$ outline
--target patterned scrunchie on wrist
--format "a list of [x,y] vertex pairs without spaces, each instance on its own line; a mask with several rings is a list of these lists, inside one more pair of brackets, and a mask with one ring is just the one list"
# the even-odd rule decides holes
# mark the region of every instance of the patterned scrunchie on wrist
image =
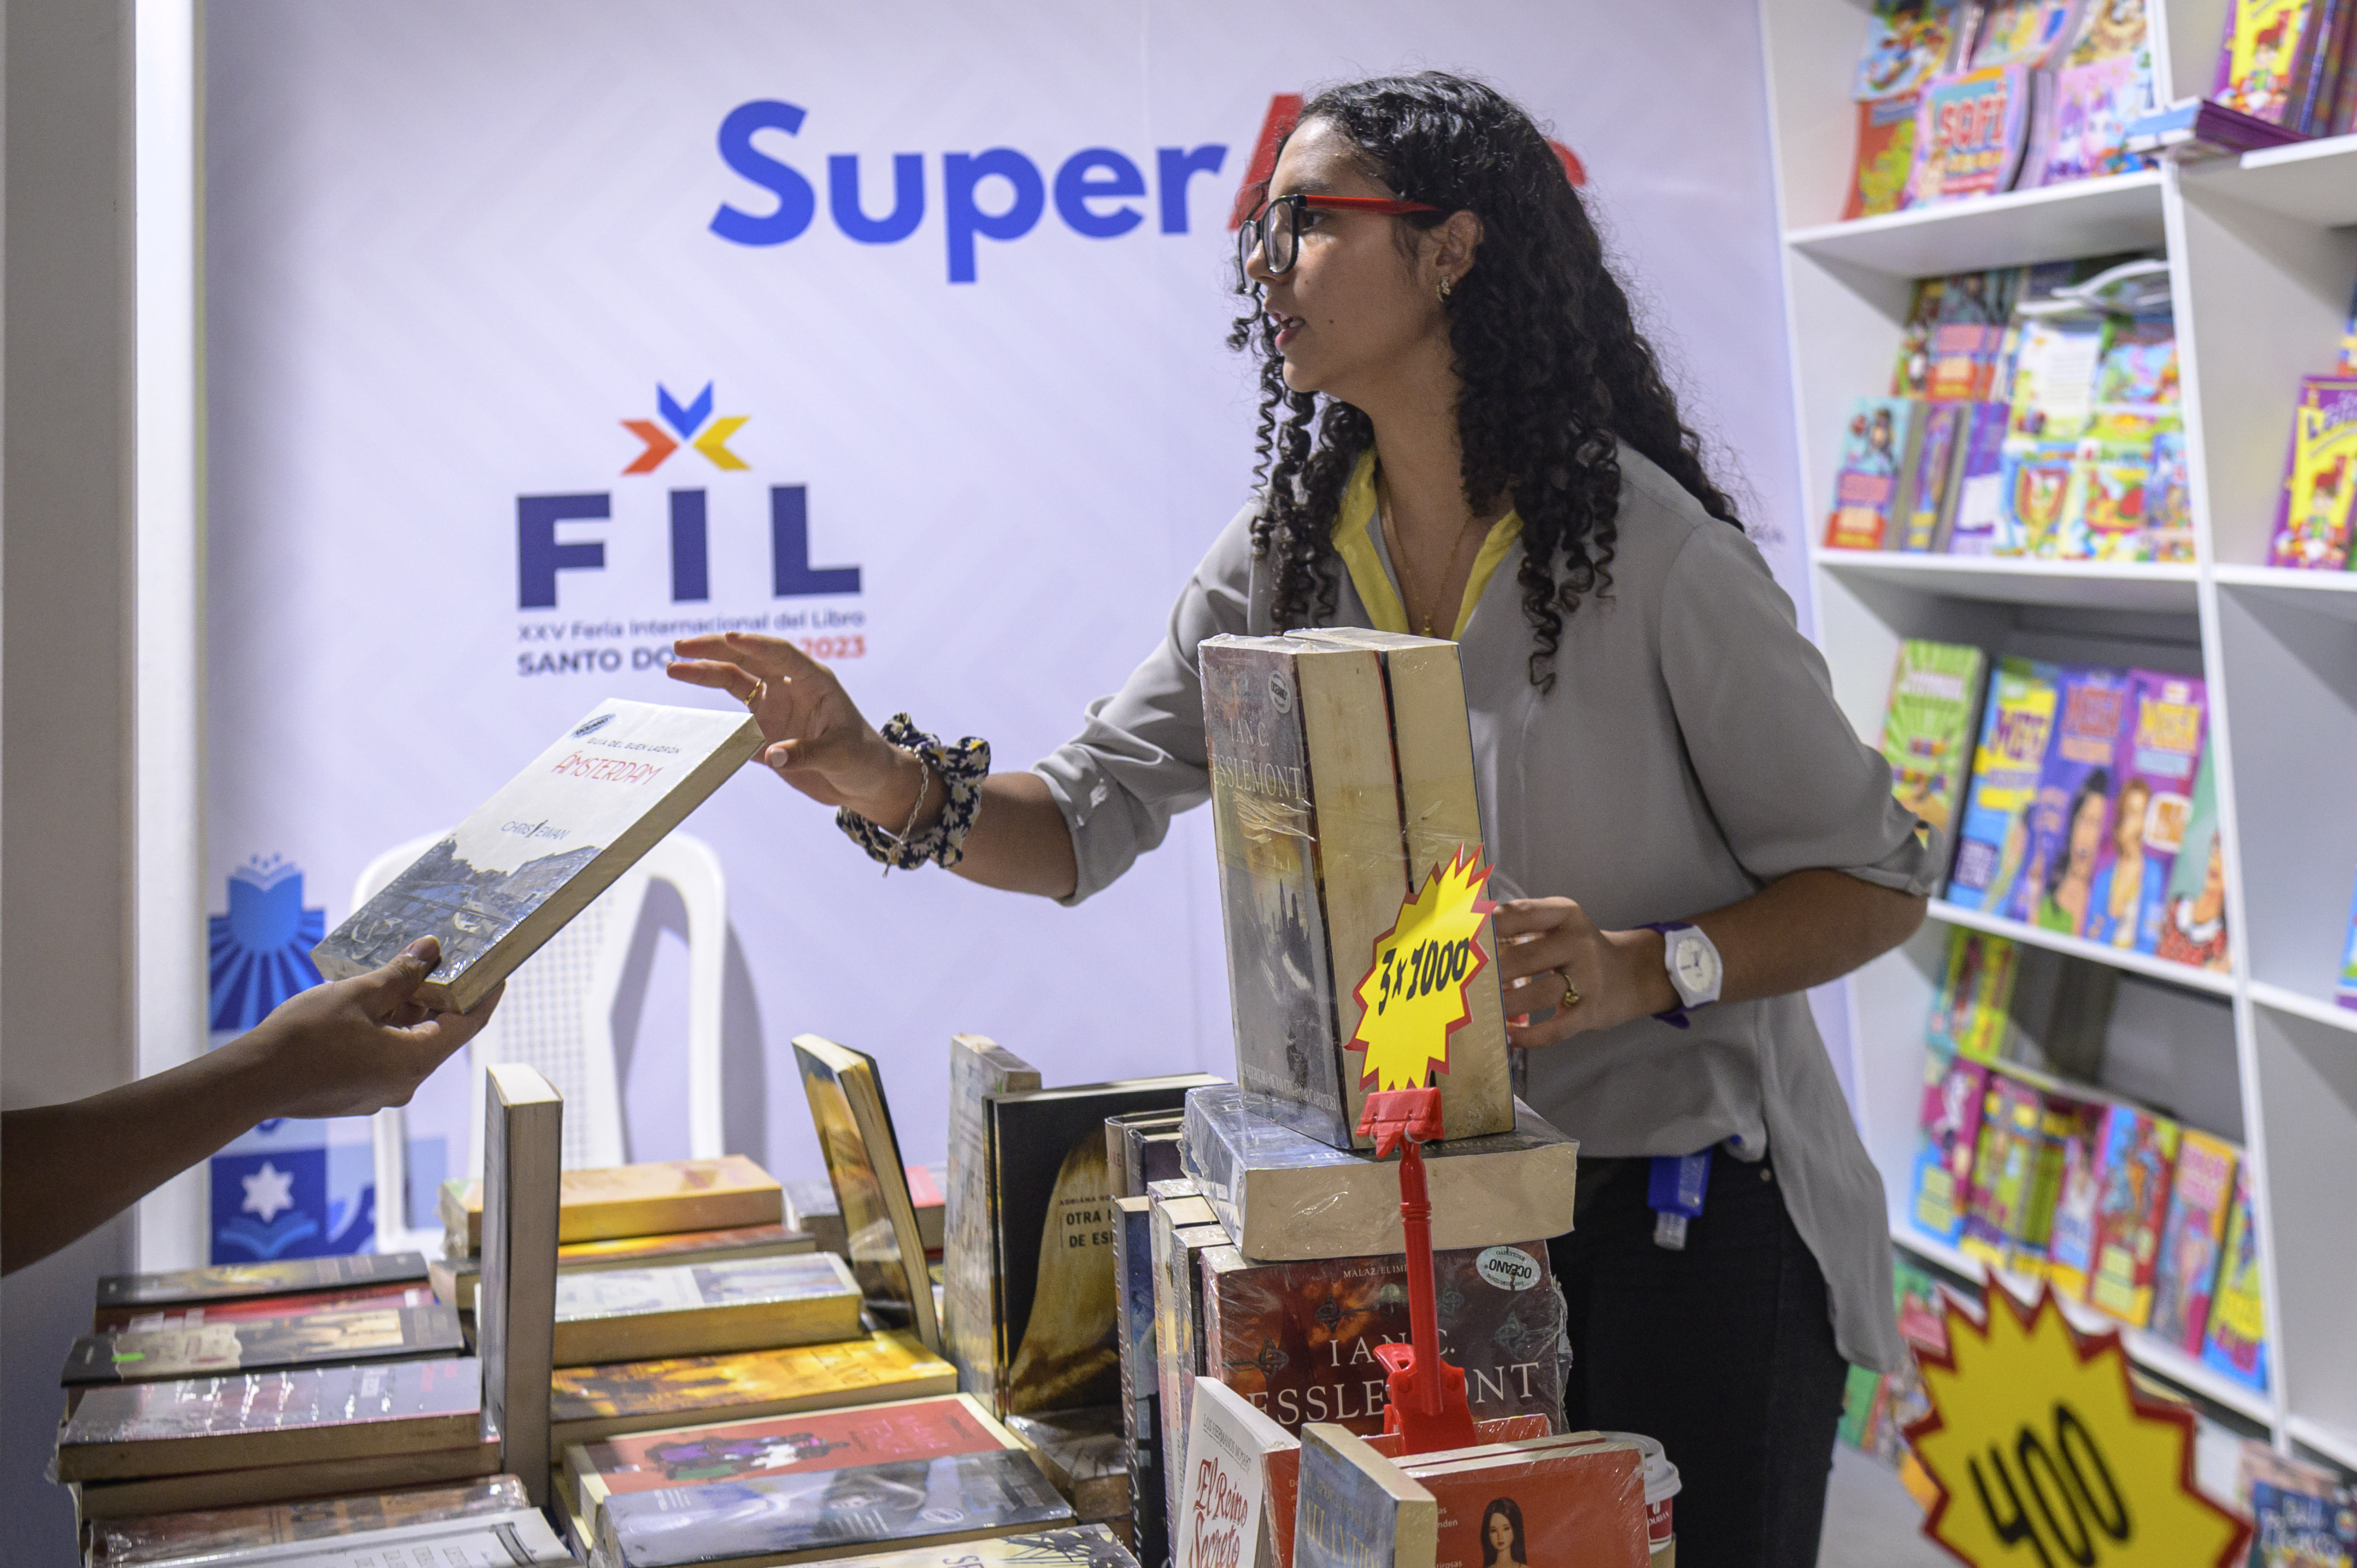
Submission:
[[925,831],[899,837],[845,807],[837,811],[836,824],[874,860],[891,869],[914,870],[929,860],[947,868],[963,859],[963,844],[978,814],[981,802],[980,785],[990,769],[990,746],[985,739],[969,736],[952,746],[915,728],[909,715],[903,712],[881,728],[882,737],[888,743],[912,752],[921,764],[919,810],[931,775],[938,774],[947,786],[948,797],[936,822]]

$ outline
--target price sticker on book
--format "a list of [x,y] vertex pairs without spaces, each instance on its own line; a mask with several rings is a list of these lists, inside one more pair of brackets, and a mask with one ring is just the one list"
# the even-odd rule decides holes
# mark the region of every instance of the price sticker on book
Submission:
[[1965,1563],[1986,1568],[2032,1563],[2104,1568],[2125,1564],[2231,1568],[2244,1562],[2251,1527],[2209,1500],[2193,1484],[2194,1415],[2138,1395],[2116,1332],[2083,1341],[2068,1325],[2049,1290],[2033,1308],[2024,1308],[2001,1286],[1992,1285],[1986,1324],[1976,1323],[1951,1299],[1946,1307],[1949,1355],[1918,1354],[1932,1413],[1906,1429],[1916,1457],[1941,1492],[1924,1530]]
[[1490,960],[1480,940],[1483,925],[1496,905],[1482,896],[1492,867],[1481,864],[1479,845],[1459,850],[1450,862],[1434,867],[1423,886],[1405,898],[1394,927],[1375,941],[1372,965],[1354,991],[1364,1011],[1348,1049],[1365,1053],[1361,1084],[1386,1090],[1424,1088],[1431,1069],[1447,1070],[1449,1036],[1471,1017],[1466,989]]

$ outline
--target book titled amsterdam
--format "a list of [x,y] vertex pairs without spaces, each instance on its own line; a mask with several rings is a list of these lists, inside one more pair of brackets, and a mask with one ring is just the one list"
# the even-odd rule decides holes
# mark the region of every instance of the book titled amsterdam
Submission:
[[876,1332],[862,1339],[799,1348],[556,1369],[550,1403],[554,1439],[562,1444],[703,1421],[738,1420],[953,1392],[955,1369],[903,1332]]
[[1026,1455],[1005,1450],[803,1474],[789,1473],[608,1497],[597,1529],[599,1548],[615,1568],[715,1568],[820,1560],[873,1544],[971,1540],[1075,1524],[1073,1514]]
[[85,1392],[58,1434],[57,1478],[70,1481],[187,1474],[302,1461],[460,1448],[477,1441],[481,1402],[481,1368],[473,1359],[455,1358],[92,1388]]
[[464,1353],[466,1346],[455,1309],[436,1302],[422,1305],[383,1308],[364,1307],[242,1321],[209,1322],[89,1336],[77,1340],[68,1357],[61,1380],[65,1386],[153,1381],[339,1363],[410,1359]]
[[463,1011],[471,1008],[725,781],[762,743],[759,725],[747,713],[674,707],[610,699],[601,703],[313,950],[313,961],[330,980],[364,973],[387,962],[419,937],[437,938],[442,956],[416,998],[428,1006]]
[[398,1285],[426,1280],[427,1261],[418,1252],[337,1256],[101,1277],[96,1292],[100,1309],[135,1307],[178,1307],[303,1293]]

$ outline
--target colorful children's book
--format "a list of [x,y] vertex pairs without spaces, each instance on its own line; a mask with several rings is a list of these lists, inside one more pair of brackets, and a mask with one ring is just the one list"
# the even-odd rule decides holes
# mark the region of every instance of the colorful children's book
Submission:
[[1909,314],[1902,324],[1900,342],[1889,390],[1892,397],[1928,398],[1932,358],[1932,336],[1938,323],[1942,303],[1950,280],[1943,275],[1917,279],[1913,285]]
[[2357,499],[2357,379],[2304,377],[2269,560],[2272,566],[2342,570],[2349,566],[2353,499]]
[[2049,185],[2125,172],[2135,165],[2124,147],[2126,126],[2148,110],[2149,74],[2137,54],[2120,54],[2064,67],[2055,73],[2052,85],[2051,137],[2035,177],[2025,177],[2023,184]]
[[2256,1230],[2251,1204],[2248,1165],[2238,1163],[2201,1355],[2204,1363],[2246,1387],[2264,1392],[2268,1383],[2266,1344]]
[[2357,1556],[2357,1503],[2347,1487],[2333,1487],[2329,1497],[2262,1480],[2255,1480],[2251,1488],[2251,1511],[2257,1528],[2250,1562],[2254,1568],[2346,1568]]
[[1939,552],[1943,547],[1942,528],[1950,516],[1949,493],[1956,467],[1957,440],[1972,404],[1953,402],[1926,403],[1921,414],[1921,433],[1904,489],[1907,502],[1899,549],[1915,553]]
[[2039,440],[2008,440],[2001,458],[2000,483],[2004,499],[1993,554],[2056,558],[2062,553],[2064,521],[2079,449],[2075,439]]
[[2230,967],[2225,907],[2222,841],[2218,830],[2213,754],[2205,747],[2194,779],[2185,831],[2168,883],[2161,929],[2154,950],[2163,959],[2222,972]]
[[2293,124],[2315,59],[2329,0],[2230,0],[2215,81],[2210,97],[2225,106],[2276,124]]
[[2146,46],[2147,36],[2147,0],[2089,0],[2072,42],[2062,60],[2063,65],[2083,64],[2099,59],[2134,55]]
[[[2338,374],[2345,378],[2357,378],[2357,294],[2352,294],[2350,315],[2342,336]],[[2357,113],[2357,82],[2352,82],[2352,90],[2345,95],[2349,101],[2348,106],[2352,113]],[[2357,62],[2357,48],[2352,48],[2352,60]]]
[[2005,436],[2010,411],[2006,402],[1984,402],[1968,404],[1959,419],[1956,459],[1948,491],[1943,536],[1932,547],[1954,555],[1986,555],[1995,553],[2006,512]]
[[2007,1265],[2017,1272],[2035,1277],[2049,1274],[2065,1176],[2074,1146],[2083,1144],[2091,1149],[2100,1127],[2102,1105],[2057,1081],[2041,1079],[2029,1081],[2040,1102],[2029,1192],[2007,1235]]
[[1983,1063],[1997,1060],[2007,1036],[2009,1008],[2018,965],[2019,946],[2011,940],[1958,926],[1951,927],[1945,961],[1927,1026],[1928,1044]]
[[1986,11],[1970,59],[1972,69],[2019,65],[2036,67],[2049,65],[2069,43],[2079,7],[2075,0],[1996,0]]
[[2115,320],[2109,342],[2098,364],[2093,394],[2096,404],[2174,405],[2179,402],[2179,368],[2174,320],[2169,316]]
[[1999,914],[2009,906],[2016,880],[2028,857],[2029,813],[2053,732],[2060,694],[2061,671],[2055,666],[2016,658],[1999,660],[1983,718],[1947,899],[1963,908]]
[[1862,101],[1856,105],[1857,124],[1854,164],[1842,219],[1846,220],[1898,211],[1905,205],[1908,179],[1911,171],[1919,104],[1918,94],[1906,92]]
[[2035,441],[2075,442],[2093,412],[2095,378],[2110,341],[2112,321],[2109,317],[2035,317],[2023,323],[2014,354],[2010,398],[2012,413],[2008,434],[2014,443]]
[[2125,406],[2099,407],[2076,449],[2055,553],[2061,558],[2122,562],[2147,560],[2151,549],[2148,502],[2154,444],[2160,430],[2176,423],[2174,411]]
[[1975,1198],[1967,1212],[1961,1246],[1967,1254],[1993,1266],[2010,1266],[2038,1226],[2035,1211],[2043,1103],[2039,1089],[2009,1072],[1993,1072],[1974,1174]]
[[2030,837],[2028,864],[2007,912],[2012,917],[2068,936],[2083,935],[2092,901],[2096,863],[2109,830],[2116,750],[2129,711],[2130,684],[2126,671],[2077,665],[2064,671],[2054,736],[2029,811]]
[[2061,1164],[2046,1249],[2046,1274],[2058,1291],[2076,1300],[2085,1301],[2094,1267],[2096,1219],[2103,1185],[2103,1137],[2107,1104],[2091,1098],[2068,1101],[2069,1115],[2059,1118],[2051,1129],[2061,1144]]
[[1902,398],[1857,398],[1845,435],[1825,541],[1827,548],[1878,550],[1895,547],[1906,501],[1904,482],[1919,430],[1920,402]]
[[1918,113],[1914,169],[1909,185],[1910,206],[2002,192],[2014,187],[2029,135],[2031,102],[2039,75],[2025,67],[2008,65],[1933,79],[1923,90]]
[[1926,1052],[1925,1084],[1920,1112],[1910,1215],[1916,1228],[1929,1237],[1953,1243],[1961,1237],[1970,1203],[1972,1178],[1990,1070],[1986,1064],[1930,1047]]
[[2193,530],[2183,430],[2165,427],[2154,435],[2151,467],[2147,483],[2145,507],[2148,558],[2156,562],[2190,563],[2194,559]]
[[1987,663],[1986,653],[1975,646],[1909,639],[1900,645],[1881,736],[1882,754],[1891,767],[1893,795],[1925,824],[1932,854],[1944,865],[1954,843],[1954,824],[1962,800]]
[[1917,1351],[1943,1356],[1949,1353],[1944,1293],[1936,1276],[1912,1261],[1904,1248],[1893,1250],[1893,1288],[1898,1326],[1903,1338]]
[[2156,1270],[2154,1305],[2149,1326],[2153,1334],[2191,1355],[2201,1355],[2239,1154],[2232,1145],[2203,1133],[2188,1130],[2181,1138]]
[[1851,96],[1861,102],[1919,91],[1935,73],[1948,70],[1956,50],[1962,0],[1876,0]]
[[2099,854],[2083,935],[2091,940],[2144,952],[2157,952],[2166,915],[2167,888],[2192,815],[2192,792],[2207,735],[2206,685],[2201,678],[2135,670],[2127,715],[2116,753],[2112,830]]
[[2133,1326],[2144,1326],[2152,1312],[2154,1278],[2169,1187],[2182,1130],[2177,1122],[2116,1101],[2105,1109],[2101,1143],[2101,1187],[2096,1208],[2094,1272],[2087,1296],[2092,1305]]
[[1926,395],[1933,400],[1965,401],[1993,397],[1996,371],[2022,269],[2002,268],[1955,274],[1944,280],[1930,339],[1931,363]]

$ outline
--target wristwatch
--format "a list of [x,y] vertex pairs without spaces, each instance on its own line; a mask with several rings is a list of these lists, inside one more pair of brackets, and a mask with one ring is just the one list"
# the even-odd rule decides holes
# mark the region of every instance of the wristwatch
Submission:
[[1718,1001],[1723,983],[1723,963],[1717,948],[1706,932],[1688,922],[1654,922],[1645,927],[1662,933],[1664,939],[1664,964],[1670,982],[1681,1000],[1681,1006],[1652,1015],[1658,1020],[1680,1028],[1690,1026],[1689,1014]]

